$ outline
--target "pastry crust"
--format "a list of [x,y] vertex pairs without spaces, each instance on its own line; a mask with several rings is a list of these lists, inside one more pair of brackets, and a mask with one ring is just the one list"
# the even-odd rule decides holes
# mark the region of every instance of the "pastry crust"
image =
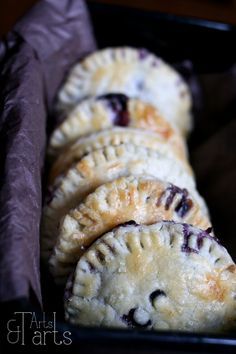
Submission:
[[166,119],[162,117],[157,109],[153,106],[138,99],[129,98],[121,94],[108,94],[108,95],[87,99],[77,105],[75,109],[70,112],[66,119],[54,131],[50,139],[48,152],[50,157],[55,157],[80,137],[89,134],[105,129],[111,128],[113,126],[126,126],[153,131],[161,135],[164,140],[175,146],[177,151],[182,152],[183,148],[183,144],[181,135],[171,125]]
[[98,186],[123,176],[127,176],[131,175],[136,176],[151,176],[171,183],[177,185],[181,188],[185,188],[191,192],[191,194],[201,207],[204,213],[208,215],[206,204],[196,190],[194,177],[185,171],[180,163],[176,159],[172,159],[156,151],[130,144],[122,144],[124,145],[106,147],[92,152],[84,157],[79,162],[69,169],[65,175],[56,179],[52,187],[52,192],[50,196],[50,200],[44,208],[43,215],[41,245],[41,251],[43,259],[48,259],[49,256],[55,243],[55,238],[57,234],[57,227],[61,218],[72,208],[76,207],[87,195],[95,190]]
[[204,229],[210,227],[209,219],[205,216],[197,202],[191,197],[186,189],[181,189],[171,184],[157,179],[146,177],[130,177],[122,177],[99,187],[85,199],[83,203],[79,204],[77,208],[71,210],[61,221],[57,242],[50,260],[51,271],[55,278],[67,276],[72,264],[76,262],[84,251],[93,241],[106,232],[118,225],[131,220],[143,224],[151,224],[163,220],[171,220],[189,223],[203,228]]
[[132,128],[117,127],[110,129],[101,131],[79,139],[79,140],[62,153],[61,153],[52,166],[49,177],[49,184],[52,184],[56,177],[64,172],[74,163],[79,160],[85,155],[94,150],[109,146],[116,146],[122,144],[130,143],[134,145],[141,146],[152,149],[171,157],[176,158],[182,162],[183,167],[190,173],[192,173],[192,169],[187,161],[187,150],[184,141],[179,140],[179,144],[172,144],[164,138],[162,134],[158,134],[153,132]]
[[161,222],[150,226],[130,225],[121,226],[99,238],[85,253],[78,262],[72,283],[67,286],[65,306],[66,319],[70,322],[77,325],[119,327],[128,328],[165,329],[191,331],[223,331],[236,326],[236,267],[225,248],[207,232],[186,224],[177,224],[173,222]]
[[59,93],[57,108],[59,110],[66,110],[70,109],[78,102],[87,97],[95,96],[110,93],[122,93],[132,97],[139,98],[156,106],[162,115],[184,135],[189,131],[192,125],[192,121],[190,112],[191,106],[191,97],[189,89],[187,85],[179,74],[162,60],[151,53],[143,49],[137,49],[125,47],[119,48],[110,48],[101,50],[90,55],[73,67],[64,85]]

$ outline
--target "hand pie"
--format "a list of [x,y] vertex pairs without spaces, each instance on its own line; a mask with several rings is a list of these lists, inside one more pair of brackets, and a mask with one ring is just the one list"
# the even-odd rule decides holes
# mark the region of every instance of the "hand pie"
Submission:
[[192,332],[200,331],[210,332],[225,331],[236,327],[236,267],[231,258],[224,247],[206,231],[184,224],[179,224],[172,222],[161,222],[150,226],[128,225],[121,226],[102,236],[85,252],[78,262],[73,278],[67,285],[65,305],[66,319],[73,324],[88,326],[105,326],[109,327],[180,330]]
[[68,169],[70,165],[81,159],[85,155],[95,150],[112,145],[113,146],[130,143],[137,146],[141,146],[152,149],[171,157],[180,160],[184,168],[187,169],[191,174],[191,168],[187,160],[187,152],[185,143],[180,139],[178,144],[172,144],[161,134],[134,128],[117,127],[110,129],[104,130],[90,135],[86,137],[81,138],[66,150],[60,154],[52,166],[49,178],[49,183],[52,184],[56,177]]
[[61,221],[57,242],[50,260],[51,271],[55,278],[67,276],[71,268],[77,261],[86,248],[96,239],[106,232],[118,225],[131,220],[143,224],[151,224],[163,220],[171,220],[189,223],[200,227],[204,229],[210,226],[209,220],[203,212],[198,204],[192,197],[186,189],[182,189],[172,184],[153,178],[128,176],[130,177],[122,177],[99,187],[74,209],[70,210]]
[[90,55],[73,67],[65,83],[59,93],[57,105],[57,110],[69,110],[74,107],[76,103],[87,97],[103,95],[109,93],[122,93],[128,96],[141,99],[157,107],[160,113],[184,135],[191,129],[192,121],[190,111],[192,102],[190,92],[187,85],[176,71],[162,60],[146,50],[125,47],[119,48],[110,48],[101,50]]
[[49,148],[48,152],[50,157],[55,157],[71,144],[81,137],[101,130],[110,128],[114,126],[118,126],[138,128],[155,132],[161,135],[162,139],[170,143],[171,145],[176,146],[176,150],[181,152],[183,148],[183,144],[181,135],[171,125],[165,118],[161,116],[158,110],[153,106],[144,102],[139,99],[129,98],[125,95],[121,94],[107,94],[107,95],[94,98],[90,98],[85,100],[80,103],[68,114],[66,118],[54,131],[49,142]]

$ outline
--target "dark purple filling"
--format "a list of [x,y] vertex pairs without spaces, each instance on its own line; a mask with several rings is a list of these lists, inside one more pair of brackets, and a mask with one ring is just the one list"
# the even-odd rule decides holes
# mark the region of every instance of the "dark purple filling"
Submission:
[[[141,225],[139,224],[138,224],[133,220],[129,220],[131,221],[128,221],[124,223],[117,225],[110,229],[109,232],[110,232],[114,231],[120,227],[126,227],[132,225],[137,227]],[[113,249],[110,245],[105,242],[102,242],[114,253],[115,253],[115,249]],[[102,262],[104,259],[104,255],[100,252],[102,254],[97,254],[97,256]],[[85,247],[85,251],[87,248],[88,247]],[[104,234],[100,236],[101,238]]]
[[187,198],[184,195],[181,200],[176,207],[175,210],[180,217],[184,217],[191,208],[193,205],[193,203],[191,199]]
[[174,199],[177,194],[179,194],[185,196],[186,196],[186,189],[182,189],[172,184],[166,189],[166,192],[169,192],[169,194],[166,200],[165,209],[168,210],[173,202]]
[[133,220],[129,220],[131,221],[128,221],[124,223],[119,225],[120,226],[124,227],[127,226],[133,225],[134,226],[139,226],[139,224],[138,224]]
[[134,314],[137,309],[138,308],[132,308],[127,315],[125,314],[121,317],[122,321],[124,321],[127,325],[128,327],[137,328],[145,328],[151,325],[151,321],[150,319],[144,324],[137,323],[134,318]]
[[171,184],[167,189],[166,192],[169,192],[169,194],[166,200],[165,207],[166,210],[168,210],[173,202],[174,199],[177,194],[181,195],[182,196],[181,199],[175,208],[176,213],[181,217],[184,217],[189,211],[192,208],[193,204],[192,200],[189,198],[188,197],[188,193],[187,189],[182,189],[176,186]]
[[213,228],[211,227],[209,227],[209,228],[205,230],[201,230],[198,235],[198,241],[197,239],[198,248],[200,249],[202,247],[203,239],[206,238],[214,239],[214,241],[215,241],[220,245],[221,245],[220,241],[213,235],[209,234],[212,232]]
[[166,297],[166,293],[162,290],[160,289],[158,289],[156,290],[150,294],[149,298],[151,303],[153,304],[154,300],[158,297],[162,296]]
[[211,240],[213,239],[219,244],[220,244],[219,240],[210,234],[210,233],[212,230],[212,228],[211,227],[206,230],[199,230],[199,232],[197,235],[197,249],[192,249],[194,248],[189,247],[189,239],[192,234],[191,227],[191,225],[187,224],[181,224],[183,225],[184,243],[181,248],[182,251],[188,253],[192,252],[197,253],[198,253],[203,244],[204,237],[205,238],[210,238]]
[[127,106],[129,98],[126,95],[117,93],[118,94],[113,93],[115,94],[109,94],[103,95],[98,97],[98,100],[105,100],[110,108],[114,114],[114,117],[113,124],[117,126],[128,126],[129,124],[129,114]]
[[110,230],[113,231],[118,228],[120,227],[133,226],[131,225],[138,227],[136,226],[141,226],[134,221],[135,220],[131,220],[126,222],[125,222],[116,226],[112,229]]
[[198,250],[194,249],[189,246],[189,239],[192,234],[191,228],[190,228],[188,224],[183,224],[184,243],[183,244],[181,248],[182,251],[188,253],[192,253],[190,252],[197,253],[198,253]]
[[213,229],[213,227],[210,227],[206,229],[205,232],[205,233],[210,234],[212,233]]

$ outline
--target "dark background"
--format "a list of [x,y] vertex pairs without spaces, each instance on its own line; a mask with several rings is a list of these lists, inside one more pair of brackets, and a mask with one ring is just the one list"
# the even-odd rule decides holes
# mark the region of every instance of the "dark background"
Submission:
[[[196,17],[225,23],[236,24],[236,0],[89,0],[88,3],[103,3],[121,5],[135,8],[158,11],[168,13],[184,16]],[[19,17],[20,17],[38,0],[8,0],[6,1],[2,0],[0,3],[0,36],[6,34]]]

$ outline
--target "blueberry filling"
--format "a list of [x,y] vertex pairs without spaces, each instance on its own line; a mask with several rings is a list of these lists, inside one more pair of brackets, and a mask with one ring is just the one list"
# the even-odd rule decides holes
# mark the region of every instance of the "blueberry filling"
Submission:
[[188,224],[183,224],[184,243],[183,244],[181,248],[182,251],[188,253],[192,253],[190,252],[197,253],[199,252],[195,249],[190,247],[189,244],[189,239],[192,234],[192,232]]
[[128,221],[118,226],[122,226],[123,227],[132,225],[135,226],[139,226],[139,224],[138,224],[133,220],[129,220],[131,221]]
[[127,315],[125,314],[121,317],[122,321],[124,321],[127,325],[128,327],[137,328],[145,328],[151,325],[151,320],[149,319],[146,323],[142,324],[139,323],[135,320],[134,315],[137,308],[132,308]]
[[201,229],[197,235],[197,249],[191,248],[189,245],[189,240],[190,236],[194,233],[192,233],[190,225],[186,224],[183,224],[184,243],[183,244],[181,248],[182,251],[184,252],[191,253],[189,252],[199,253],[200,248],[202,247],[204,238],[208,238],[212,240],[213,239],[220,244],[217,238],[214,237],[209,234],[209,230],[213,229],[212,228],[208,228],[206,231],[202,230]]
[[209,227],[209,228],[205,230],[201,230],[198,235],[198,242],[197,240],[198,248],[200,249],[202,245],[203,241],[204,238],[208,238],[213,239],[220,245],[221,245],[220,241],[213,235],[210,234],[211,230],[212,232],[212,227]]
[[[131,225],[138,227],[136,226],[140,226],[140,224],[138,224],[133,220],[131,220],[126,222],[115,226],[108,231],[110,232],[115,231],[117,228],[122,227],[133,226]],[[102,262],[104,262],[105,258],[104,254],[102,252],[98,251],[96,253],[98,259]],[[115,249],[113,248],[105,242],[103,242],[111,251],[115,253]],[[83,247],[83,250],[85,250],[89,247]],[[102,235],[101,236],[102,238]]]
[[182,189],[176,186],[171,184],[167,189],[166,191],[169,191],[169,194],[166,200],[165,209],[168,210],[173,202],[174,199],[177,194],[181,194],[186,195],[185,189]]
[[[166,200],[165,205],[165,209],[168,210],[173,202],[174,199],[177,194],[181,195],[182,196],[181,199],[175,208],[176,213],[181,217],[184,217],[192,207],[193,205],[192,199],[188,198],[188,193],[187,189],[182,189],[176,186],[171,184],[166,190],[166,192],[169,192],[169,194]],[[163,194],[161,197],[162,198]]]
[[162,296],[166,297],[166,293],[162,290],[160,289],[156,289],[158,290],[153,291],[150,295],[149,297],[150,301],[152,304],[153,306],[154,301],[157,297],[161,297]]
[[205,230],[205,231],[207,234],[211,234],[213,230],[213,227],[210,227]]
[[[191,208],[193,205],[193,203],[191,199],[187,198],[187,194],[186,196],[183,196],[181,200],[176,207],[175,210],[180,217],[184,217]],[[186,192],[188,193],[187,190]]]
[[139,226],[139,224],[138,224],[133,220],[128,220],[130,221],[125,222],[114,227],[111,231],[112,231],[120,227],[133,226],[131,225],[135,226]]
[[99,99],[107,101],[109,107],[112,111],[114,113],[113,124],[117,126],[128,126],[129,124],[129,114],[127,106],[129,100],[127,96],[123,94],[108,94],[106,95],[101,96],[97,99]]

